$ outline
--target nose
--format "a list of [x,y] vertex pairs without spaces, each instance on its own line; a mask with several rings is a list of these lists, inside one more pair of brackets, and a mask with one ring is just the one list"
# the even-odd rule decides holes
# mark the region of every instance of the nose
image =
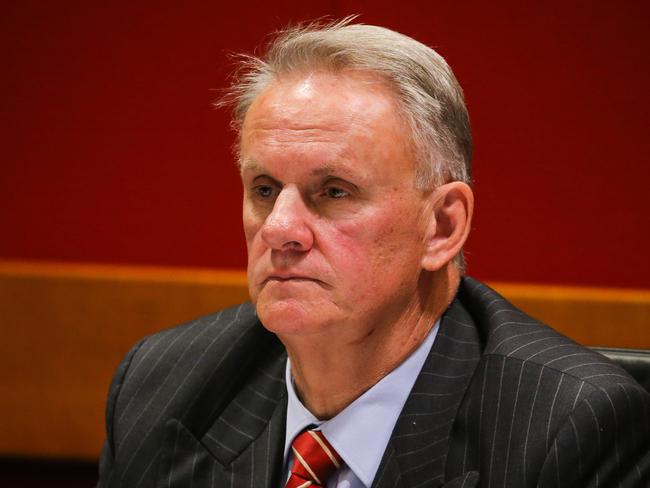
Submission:
[[300,193],[296,187],[288,186],[282,189],[276,199],[272,211],[267,217],[261,230],[261,237],[271,249],[280,250],[308,251],[312,246],[314,237],[309,224],[310,213],[304,202]]

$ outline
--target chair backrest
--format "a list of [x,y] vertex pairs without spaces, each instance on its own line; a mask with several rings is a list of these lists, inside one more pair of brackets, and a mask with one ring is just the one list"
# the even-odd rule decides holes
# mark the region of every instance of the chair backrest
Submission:
[[604,355],[622,367],[648,391],[650,392],[650,350],[634,349],[604,348],[592,348],[596,351]]

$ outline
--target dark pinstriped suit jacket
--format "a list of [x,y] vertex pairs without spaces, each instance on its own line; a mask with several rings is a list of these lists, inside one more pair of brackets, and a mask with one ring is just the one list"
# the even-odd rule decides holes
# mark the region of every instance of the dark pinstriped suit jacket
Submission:
[[[457,297],[443,316],[438,336],[396,425],[372,487],[380,488],[407,487],[523,487],[650,486],[650,396],[622,370],[601,356],[579,346],[519,311],[490,289],[472,279],[463,278]],[[107,407],[107,439],[100,464],[100,487],[280,487],[286,401],[284,378],[286,354],[280,342],[260,325],[249,303],[157,334],[138,343],[119,367],[111,387]]]

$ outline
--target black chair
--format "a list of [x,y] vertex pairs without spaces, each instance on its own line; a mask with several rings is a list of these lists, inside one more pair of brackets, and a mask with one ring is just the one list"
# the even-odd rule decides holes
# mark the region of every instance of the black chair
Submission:
[[607,357],[611,360],[619,365],[624,369],[643,386],[646,390],[650,392],[650,350],[632,349],[606,348],[593,348],[594,350]]

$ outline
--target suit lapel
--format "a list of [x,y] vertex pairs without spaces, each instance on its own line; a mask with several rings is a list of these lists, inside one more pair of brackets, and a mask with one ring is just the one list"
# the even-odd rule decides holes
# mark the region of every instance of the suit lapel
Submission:
[[204,434],[201,441],[219,462],[223,470],[222,477],[229,480],[228,486],[265,487],[275,487],[281,475],[286,415],[286,389],[284,376],[286,361],[285,351],[280,345],[260,364],[242,389],[233,399],[222,413]]
[[[284,349],[274,336],[267,334],[261,337],[260,349],[250,351],[256,356],[250,365],[242,365],[242,371],[233,372],[233,381],[240,389],[235,391],[220,413],[210,414],[210,399],[220,392],[208,392],[205,399],[200,399],[192,412],[182,419],[171,419],[166,427],[166,443],[163,449],[163,467],[158,486],[168,488],[215,486],[277,488],[282,472],[283,449],[285,430],[286,402],[286,390],[284,376],[286,357]],[[203,419],[210,418],[214,419],[206,426],[198,425],[197,411],[203,412]]]
[[452,426],[461,402],[481,354],[481,346],[478,332],[471,318],[457,298],[443,315],[437,337],[396,424],[373,484],[373,488],[406,487],[428,483],[432,486],[441,486],[445,478],[446,459]]

